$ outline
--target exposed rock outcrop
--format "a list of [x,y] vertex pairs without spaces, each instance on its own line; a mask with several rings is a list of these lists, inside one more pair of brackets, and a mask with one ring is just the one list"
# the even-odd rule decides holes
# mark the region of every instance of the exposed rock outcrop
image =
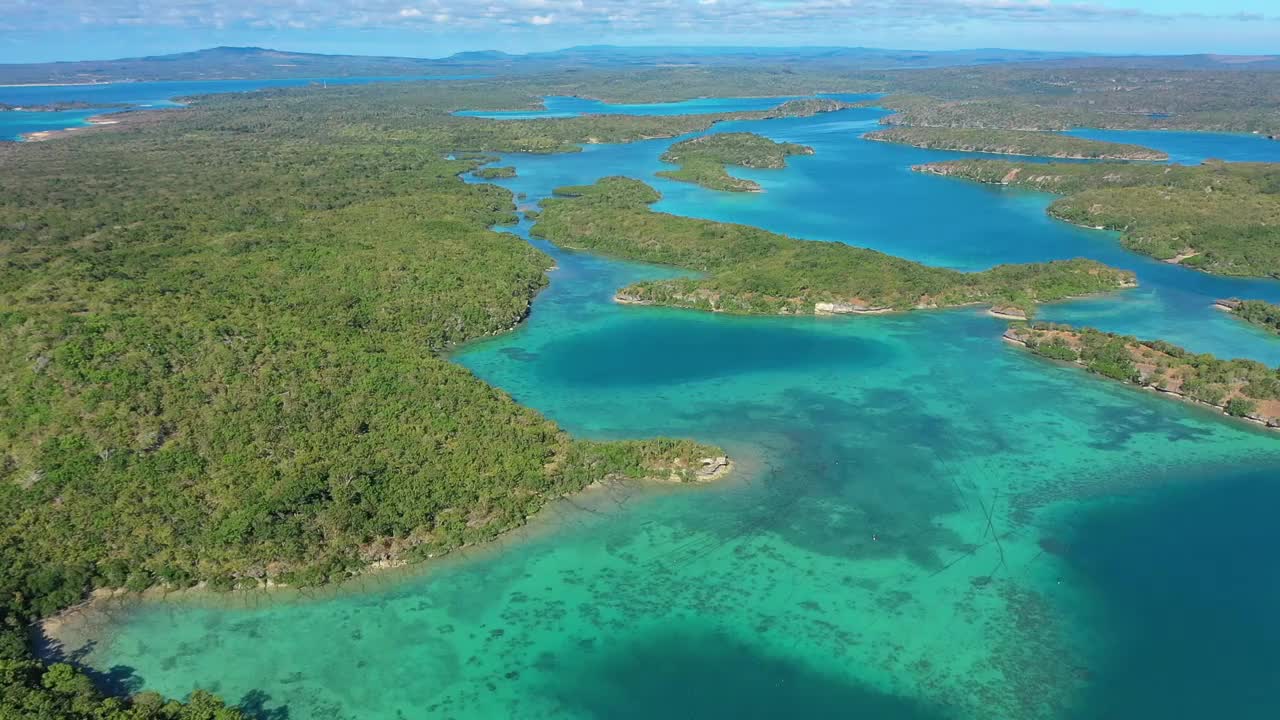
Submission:
[[700,459],[701,466],[696,472],[697,481],[709,481],[718,479],[728,473],[732,467],[732,463],[727,456],[720,456]]
[[871,314],[891,312],[893,308],[885,306],[873,306],[860,303],[846,302],[820,302],[814,304],[814,315],[866,314]]

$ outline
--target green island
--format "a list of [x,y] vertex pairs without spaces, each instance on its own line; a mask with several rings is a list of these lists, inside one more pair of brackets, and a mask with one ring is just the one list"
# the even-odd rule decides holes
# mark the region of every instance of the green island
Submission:
[[866,140],[903,144],[929,149],[1070,159],[1126,160],[1160,161],[1169,159],[1166,153],[1137,145],[1100,141],[1047,132],[1015,130],[912,127],[895,127],[864,134]]
[[754,133],[737,132],[713,134],[690,139],[672,145],[661,157],[662,161],[682,166],[678,170],[662,171],[657,175],[674,180],[693,183],[715,190],[742,192],[761,192],[761,187],[754,181],[733,177],[726,171],[726,164],[740,167],[778,169],[785,167],[788,156],[813,154],[813,148],[793,143],[780,143]]
[[559,188],[558,197],[546,201],[531,232],[561,246],[636,261],[672,265],[704,275],[640,283],[620,290],[616,298],[623,303],[649,304],[742,314],[856,314],[989,303],[1002,313],[1022,318],[1033,312],[1034,304],[1134,286],[1134,275],[1083,259],[1019,265],[1002,265],[983,272],[969,273],[927,266],[874,251],[836,243],[798,240],[754,227],[671,215],[652,211],[648,206],[661,198],[658,192],[639,180],[612,176],[590,186]]
[[1268,330],[1274,333],[1280,334],[1280,305],[1257,300],[1226,299],[1217,301],[1214,306],[1229,312],[1235,317]]
[[517,174],[516,168],[512,166],[500,166],[498,167],[484,167],[476,169],[471,173],[476,177],[482,179],[495,179],[514,178]]
[[0,512],[0,717],[121,720],[238,718],[240,713],[199,692],[185,706],[148,694],[107,698],[69,664],[46,665],[29,654],[28,623],[78,603],[96,589],[239,588],[266,584],[316,585],[374,568],[436,556],[515,528],[548,502],[610,478],[707,481],[731,468],[722,450],[686,440],[587,441],[574,438],[445,357],[459,343],[507,331],[524,318],[552,260],[520,239],[488,228],[515,221],[512,193],[491,184],[467,184],[458,177],[488,161],[483,152],[560,148],[594,135],[626,139],[653,132],[676,134],[714,119],[603,117],[517,124],[453,117],[451,111],[500,96],[501,90],[479,83],[442,90],[424,85],[363,86],[322,93],[304,90],[206,98],[190,109],[126,114],[121,123],[58,141],[0,146]]
[[1208,354],[1196,354],[1166,342],[1145,340],[1083,328],[1045,323],[1010,326],[1003,338],[1046,358],[1078,364],[1091,372],[1111,379],[1156,391],[1163,395],[1216,408],[1228,415],[1245,419],[1273,428],[1280,428],[1280,369],[1247,359],[1223,360]]
[[1280,277],[1280,165],[1272,163],[1227,163],[1210,161],[1198,166],[1177,166],[1107,163],[1056,163],[1027,165],[997,160],[962,160],[918,165],[916,171],[992,184],[1016,186],[1065,195],[1047,208],[1051,216],[1078,225],[1122,232],[1120,241],[1126,248],[1170,262],[1221,275]]

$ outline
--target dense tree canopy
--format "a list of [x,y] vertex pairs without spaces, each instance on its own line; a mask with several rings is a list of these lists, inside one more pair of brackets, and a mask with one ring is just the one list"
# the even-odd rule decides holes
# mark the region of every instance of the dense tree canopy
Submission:
[[678,439],[603,443],[578,440],[445,358],[456,344],[508,330],[525,316],[551,261],[519,238],[487,228],[515,220],[509,191],[459,180],[492,150],[553,149],[598,136],[620,139],[705,126],[717,118],[604,118],[517,124],[453,117],[451,110],[493,98],[493,88],[451,89],[408,84],[202,99],[192,110],[134,114],[112,130],[0,148],[0,626],[0,718],[235,718],[204,695],[181,707],[146,697],[103,701],[76,672],[31,661],[25,649],[25,623],[77,602],[93,587],[254,585],[264,579],[306,584],[344,577],[375,561],[415,559],[481,541],[521,523],[549,500],[609,476],[691,479],[715,449]]
[[662,161],[682,166],[677,170],[659,172],[661,176],[680,181],[695,183],[711,189],[742,192],[760,191],[759,184],[753,181],[734,177],[727,172],[726,165],[750,168],[763,168],[776,169],[785,167],[787,157],[792,155],[813,154],[812,148],[794,143],[779,143],[754,133],[737,132],[706,135],[675,143],[661,157]]

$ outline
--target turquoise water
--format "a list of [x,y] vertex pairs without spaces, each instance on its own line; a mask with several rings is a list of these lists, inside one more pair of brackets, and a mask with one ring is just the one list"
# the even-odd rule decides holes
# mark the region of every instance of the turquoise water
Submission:
[[[1276,717],[1279,664],[1272,612],[1280,595],[1280,575],[1269,553],[1279,538],[1268,512],[1280,499],[1280,444],[1274,435],[1030,356],[998,341],[1005,324],[972,309],[856,318],[741,318],[612,304],[620,285],[671,273],[539,245],[558,263],[528,322],[512,333],[462,349],[456,360],[579,435],[603,438],[677,434],[723,444],[740,462],[739,472],[721,484],[688,488],[613,486],[585,493],[543,512],[529,528],[487,548],[448,558],[411,577],[367,580],[347,592],[288,602],[257,594],[121,605],[67,627],[64,640],[117,685],[183,695],[198,686],[290,718],[449,718],[862,717],[883,719]],[[1139,270],[1145,289],[1052,308],[1053,315],[1093,317],[1134,330],[1174,331],[1201,344],[1275,358],[1279,343],[1204,313],[1173,321],[1221,291],[1276,293],[1276,284],[1224,280],[1145,260],[1119,249],[1111,235],[1072,228],[1044,218],[1046,197],[910,174],[908,164],[949,155],[859,140],[877,112],[847,111],[833,116],[743,125],[776,138],[810,143],[818,154],[793,158],[787,170],[751,172],[768,192],[737,196],[659,180],[663,210],[754,223],[816,239],[851,242],[954,267],[977,268],[1003,261],[1089,255]],[[520,176],[500,183],[536,200],[558,185],[619,173],[650,179],[667,140],[589,148],[577,156],[506,156]]]
[[1066,133],[1074,136],[1106,141],[1137,144],[1162,150],[1170,155],[1170,161],[1186,165],[1200,164],[1207,159],[1214,159],[1238,162],[1280,162],[1280,143],[1261,135],[1237,133],[1209,133],[1155,130],[1115,130],[1079,129]]
[[[783,141],[803,143],[815,148],[815,155],[791,157],[785,171],[733,169],[735,174],[753,179],[766,190],[762,194],[716,193],[654,176],[667,166],[658,159],[671,140],[656,140],[617,146],[587,146],[582,153],[559,156],[511,156],[502,162],[517,164],[520,177],[499,183],[531,198],[545,197],[557,186],[590,182],[607,175],[624,174],[647,180],[665,195],[657,209],[678,214],[754,225],[801,238],[840,242],[872,248],[923,263],[975,271],[1008,262],[1028,262],[1084,256],[1137,272],[1140,288],[1109,296],[1043,308],[1041,317],[1145,337],[1161,337],[1197,351],[1280,364],[1280,340],[1211,308],[1215,299],[1239,297],[1280,301],[1280,283],[1268,280],[1225,278],[1171,265],[1127,251],[1118,244],[1115,233],[1073,227],[1049,218],[1043,210],[1053,196],[1021,190],[979,185],[911,172],[913,164],[970,156],[866,141],[859,136],[877,127],[882,110],[856,109],[809,118],[722,123],[711,132],[749,130]],[[1162,133],[1163,149],[1177,153],[1185,133]],[[1214,141],[1225,144],[1251,136],[1217,135]]]
[[64,129],[89,125],[87,118],[104,113],[103,110],[89,109],[81,110],[50,112],[8,111],[0,112],[0,141],[20,140],[25,134],[40,131]]
[[346,78],[182,81],[106,83],[87,85],[50,85],[0,86],[0,103],[17,106],[29,106],[68,102],[102,103],[102,108],[53,112],[32,112],[18,111],[0,112],[0,141],[20,139],[24,133],[86,126],[88,117],[122,109],[109,106],[128,104],[128,109],[178,107],[174,98],[198,95],[249,91],[281,87],[300,87],[321,82],[337,85],[395,81],[464,79],[477,76],[382,77]]

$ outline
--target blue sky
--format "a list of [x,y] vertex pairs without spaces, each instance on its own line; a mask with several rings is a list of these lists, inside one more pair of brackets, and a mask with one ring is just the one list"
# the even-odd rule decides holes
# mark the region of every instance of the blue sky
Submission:
[[554,49],[578,44],[831,45],[931,49],[990,47],[1136,53],[1208,52],[1253,54],[1280,53],[1280,2],[1274,0],[472,0],[5,0],[0,5],[0,62],[96,59],[166,53],[219,45],[254,45],[301,51],[438,57],[462,50],[491,49],[519,52]]

